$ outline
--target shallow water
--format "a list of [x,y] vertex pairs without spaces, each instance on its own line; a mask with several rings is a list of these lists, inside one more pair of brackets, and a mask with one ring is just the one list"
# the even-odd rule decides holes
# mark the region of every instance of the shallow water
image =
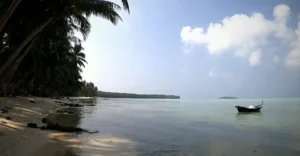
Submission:
[[292,156],[300,155],[300,99],[264,99],[264,106],[261,113],[245,114],[239,114],[234,107],[236,105],[246,106],[259,104],[262,99],[236,99],[230,100],[220,99],[191,101],[193,100],[158,100],[124,99],[107,99],[99,98],[92,101],[97,105],[94,107],[83,107],[79,125],[84,128],[94,130],[99,130],[100,134],[83,134],[78,136],[85,142],[82,143],[83,149],[77,151],[77,155],[123,155],[158,156],[192,156],[196,155],[211,156],[280,156],[287,155]]

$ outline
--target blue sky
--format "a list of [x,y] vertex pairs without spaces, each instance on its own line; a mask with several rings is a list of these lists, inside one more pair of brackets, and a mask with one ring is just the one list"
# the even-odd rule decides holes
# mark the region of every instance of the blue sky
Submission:
[[92,30],[87,40],[83,43],[88,63],[83,73],[83,78],[96,84],[100,90],[120,92],[179,94],[185,98],[213,98],[223,96],[234,96],[251,98],[258,97],[300,97],[300,27],[298,32],[298,24],[300,17],[300,4],[295,0],[225,0],[159,0],[155,1],[139,0],[129,0],[131,11],[130,16],[125,12],[119,12],[124,21],[115,26],[101,18],[91,17]]

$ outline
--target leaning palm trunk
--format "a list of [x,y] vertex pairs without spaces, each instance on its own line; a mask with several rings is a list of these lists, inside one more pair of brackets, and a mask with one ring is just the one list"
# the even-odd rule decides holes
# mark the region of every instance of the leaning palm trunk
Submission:
[[6,12],[6,13],[3,14],[0,20],[0,32],[1,32],[8,20],[14,12],[16,8],[17,8],[19,4],[22,0],[14,0]]
[[[28,53],[33,45],[35,41],[37,38],[36,36],[27,47],[25,50],[19,57],[16,61],[16,62],[7,72],[7,74],[4,74],[6,75],[0,78],[0,82],[4,82],[4,84],[9,84],[14,75],[22,61]],[[5,89],[4,87],[4,95],[5,93],[6,87]],[[1,89],[0,91],[0,95],[2,93]],[[14,88],[14,85],[11,87]]]
[[[16,50],[12,52],[12,53],[8,59],[0,68],[0,79],[2,79],[4,71],[8,69],[16,60],[17,57],[26,45],[38,34],[53,20],[53,17],[51,17],[39,26],[27,36],[17,48]],[[0,82],[0,83],[4,83],[5,82]]]

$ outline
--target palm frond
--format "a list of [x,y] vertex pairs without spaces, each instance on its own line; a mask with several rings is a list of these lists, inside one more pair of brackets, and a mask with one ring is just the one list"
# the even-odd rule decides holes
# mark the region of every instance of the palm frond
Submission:
[[123,5],[124,9],[128,11],[129,14],[130,12],[130,10],[128,0],[122,0]]
[[83,0],[85,1],[80,1],[81,3],[76,4],[80,6],[81,7],[78,7],[76,11],[82,13],[84,13],[87,17],[92,14],[96,16],[97,16],[101,17],[110,21],[114,24],[117,24],[118,20],[121,20],[122,22],[122,19],[116,11],[116,10],[120,10],[121,8],[120,6],[112,2],[107,1],[103,0]]
[[83,36],[83,37],[85,41],[91,29],[91,27],[90,23],[87,18],[83,16],[83,15],[79,13],[76,13],[72,15],[72,17],[75,23],[79,25],[80,26],[76,29],[80,29],[79,30]]

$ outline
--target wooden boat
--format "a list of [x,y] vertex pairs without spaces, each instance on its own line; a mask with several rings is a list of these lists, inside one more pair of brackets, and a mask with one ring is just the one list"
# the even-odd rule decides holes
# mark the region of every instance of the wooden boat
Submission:
[[262,103],[259,105],[255,106],[251,106],[251,105],[247,107],[239,106],[234,106],[237,108],[238,112],[260,112],[261,109],[263,104],[263,100]]

